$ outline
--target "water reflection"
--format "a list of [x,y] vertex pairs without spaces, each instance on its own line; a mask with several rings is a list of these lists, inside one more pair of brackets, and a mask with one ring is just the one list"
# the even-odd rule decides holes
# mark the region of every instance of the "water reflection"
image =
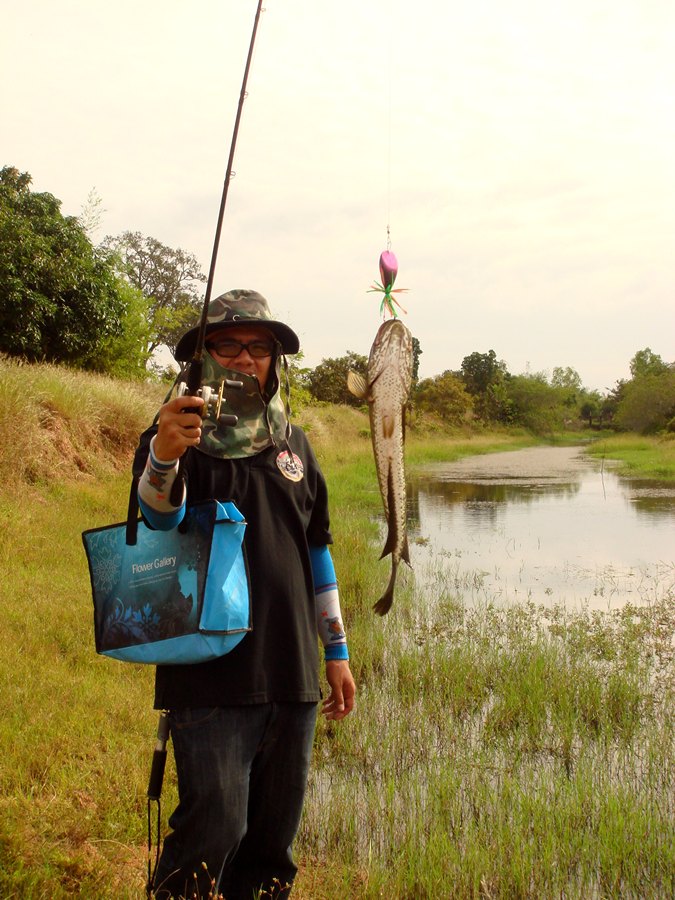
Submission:
[[629,495],[628,499],[633,505],[636,513],[657,517],[668,516],[675,522],[675,514],[674,489],[667,483],[654,481],[645,486],[644,482],[633,480],[625,480]]
[[412,558],[418,584],[445,581],[468,602],[480,599],[515,600],[532,599],[539,603],[563,602],[570,606],[585,602],[600,608],[656,599],[675,589],[675,568],[672,551],[672,527],[675,522],[675,486],[618,478],[611,468],[582,455],[579,448],[536,448],[472,458],[449,464],[438,464],[416,473],[409,483],[409,528]]

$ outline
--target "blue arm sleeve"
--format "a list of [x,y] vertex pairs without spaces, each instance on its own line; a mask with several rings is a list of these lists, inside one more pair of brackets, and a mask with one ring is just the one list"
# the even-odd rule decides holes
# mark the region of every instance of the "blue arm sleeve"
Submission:
[[153,529],[166,531],[178,527],[184,516],[186,508],[184,504],[171,513],[165,513],[157,511],[151,507],[139,496],[139,507],[145,520]]
[[320,547],[310,546],[310,557],[314,584],[317,630],[324,647],[325,660],[350,659],[341,614],[335,569],[328,546],[324,545]]

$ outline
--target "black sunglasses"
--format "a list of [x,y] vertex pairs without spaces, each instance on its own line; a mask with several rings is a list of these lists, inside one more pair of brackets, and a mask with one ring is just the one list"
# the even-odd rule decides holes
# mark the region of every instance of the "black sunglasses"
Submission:
[[213,350],[218,356],[225,358],[235,358],[246,349],[252,358],[266,358],[271,356],[274,352],[275,344],[269,341],[260,340],[256,340],[245,343],[232,339],[224,339],[208,343],[206,345],[209,351]]

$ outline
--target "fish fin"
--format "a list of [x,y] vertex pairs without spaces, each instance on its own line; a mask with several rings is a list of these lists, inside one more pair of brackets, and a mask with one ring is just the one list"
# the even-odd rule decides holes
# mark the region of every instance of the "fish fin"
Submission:
[[350,370],[347,376],[347,385],[350,392],[359,399],[365,399],[368,391],[366,382],[363,376]]
[[392,570],[389,582],[386,590],[382,597],[374,604],[373,608],[376,613],[381,616],[386,615],[392,606],[397,568],[395,562],[392,566]]
[[392,524],[390,520],[390,510],[393,517],[393,511],[395,507],[394,500],[394,487],[392,471],[390,466],[388,473],[387,486],[387,497],[386,510],[388,530],[386,541],[380,560],[392,552],[396,544],[396,531],[392,528]]
[[381,560],[392,552],[395,546],[396,541],[395,538],[395,532],[390,528],[388,532],[387,537],[384,548],[381,554],[380,559]]
[[[394,532],[390,529],[388,533],[385,545],[379,560],[381,560],[393,551],[396,543],[396,537]],[[412,569],[409,550],[408,537],[406,533],[401,551],[401,559]]]
[[408,540],[408,537],[406,533],[403,545],[401,555],[401,559],[405,562],[411,569],[412,567],[410,560]]

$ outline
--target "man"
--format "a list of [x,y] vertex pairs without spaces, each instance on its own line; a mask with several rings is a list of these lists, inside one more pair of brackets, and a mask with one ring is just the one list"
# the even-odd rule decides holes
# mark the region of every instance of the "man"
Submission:
[[[195,397],[174,398],[161,408],[157,424],[142,435],[133,468],[140,475],[139,498],[143,514],[154,528],[173,528],[181,521],[186,504],[208,499],[232,500],[247,519],[245,545],[251,581],[252,630],[227,656],[202,664],[157,667],[154,707],[169,710],[180,802],[172,815],[154,883],[157,898],[206,896],[214,889],[230,900],[250,900],[261,888],[280,898],[289,895],[296,869],[290,848],[300,822],[320,690],[318,674],[318,634],[324,646],[326,678],[331,692],[321,705],[326,718],[340,720],[353,710],[355,687],[350,670],[332,560],[326,485],[309,442],[300,428],[290,428],[288,404],[282,400],[280,381],[285,355],[299,351],[299,338],[286,324],[273,320],[266,300],[254,291],[233,290],[217,298],[209,306],[202,382],[217,389],[223,378],[242,382],[241,390],[228,392],[229,409],[239,417],[236,425],[221,425],[209,411],[202,420],[202,399]],[[185,483],[182,502],[176,507],[169,499],[181,458],[191,448],[184,463]],[[178,343],[175,355],[180,362],[192,359],[198,328],[193,328]]]

